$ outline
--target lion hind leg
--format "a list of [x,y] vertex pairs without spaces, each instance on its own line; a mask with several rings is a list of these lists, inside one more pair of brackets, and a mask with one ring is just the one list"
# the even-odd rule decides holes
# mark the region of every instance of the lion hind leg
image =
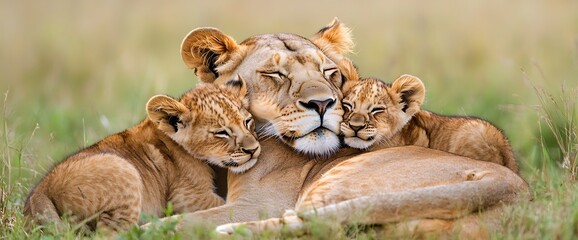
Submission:
[[130,229],[132,225],[136,226],[141,211],[140,208],[140,204],[136,205],[137,206],[127,204],[126,205],[122,205],[117,208],[106,211],[101,213],[97,216],[96,227],[98,230],[103,232],[107,234],[113,234],[121,231]]
[[510,203],[523,198],[529,198],[529,190],[523,181],[519,178],[518,183],[505,181],[502,177],[491,174],[486,171],[465,171],[464,176],[464,182],[453,184],[427,187],[397,192],[382,193],[359,197],[331,204],[313,209],[301,209],[297,205],[298,214],[294,211],[287,211],[282,218],[273,218],[261,221],[228,224],[219,226],[216,230],[221,233],[232,234],[237,228],[244,226],[252,233],[267,231],[279,232],[285,227],[289,230],[301,230],[304,226],[304,221],[315,218],[330,219],[335,222],[349,224],[382,224],[407,221],[418,219],[438,219],[430,221],[420,221],[419,227],[424,229],[439,228],[448,228],[452,221],[472,213],[490,208],[505,203]]
[[455,219],[477,211],[486,209],[500,203],[508,203],[524,197],[528,190],[521,180],[519,184],[505,183],[500,177],[496,178],[484,172],[476,173],[468,172],[467,177],[469,181],[462,182],[455,184],[427,187],[398,192],[383,193],[355,198],[321,207],[312,211],[304,212],[299,215],[306,219],[316,216],[325,218],[329,217],[343,223],[378,224],[416,219],[430,218],[441,219]]
[[46,225],[52,222],[56,223],[57,225],[61,224],[61,220],[57,210],[54,204],[50,199],[44,192],[40,192],[34,191],[26,202],[24,212],[25,215],[30,217],[30,223],[34,222],[38,224]]

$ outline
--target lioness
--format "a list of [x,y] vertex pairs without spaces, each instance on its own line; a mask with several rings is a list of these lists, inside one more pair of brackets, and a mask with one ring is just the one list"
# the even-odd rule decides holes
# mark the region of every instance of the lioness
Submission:
[[240,75],[247,81],[250,104],[249,110],[255,117],[263,151],[257,164],[242,175],[229,175],[227,202],[224,206],[182,215],[181,229],[193,223],[221,223],[256,220],[261,216],[280,217],[285,209],[295,209],[297,200],[328,214],[339,212],[343,217],[352,216],[358,211],[373,206],[372,211],[360,222],[369,223],[380,223],[412,219],[439,218],[449,220],[449,224],[476,211],[494,207],[517,200],[528,192],[528,187],[518,175],[503,166],[471,159],[431,149],[412,146],[392,148],[366,153],[350,148],[339,149],[338,134],[343,112],[341,105],[342,94],[339,89],[343,85],[342,71],[336,63],[347,58],[343,55],[351,51],[352,43],[349,29],[336,19],[309,39],[293,34],[284,33],[256,35],[238,44],[229,36],[214,28],[198,28],[189,33],[185,38],[181,47],[183,60],[202,81],[223,84],[234,76]]
[[344,97],[342,101],[345,110],[344,119],[341,125],[341,130],[344,137],[344,143],[348,146],[361,149],[374,150],[397,146],[413,145],[432,148],[479,160],[496,163],[505,166],[518,173],[518,168],[510,145],[507,139],[501,131],[489,122],[477,118],[452,116],[443,116],[420,109],[425,97],[425,87],[419,78],[409,75],[402,75],[389,86],[378,79],[373,78],[359,79],[352,77],[343,89]]
[[90,228],[114,232],[126,229],[137,222],[141,213],[161,216],[168,203],[173,203],[174,213],[185,213],[218,206],[223,204],[224,200],[213,192],[213,171],[208,164],[223,166],[235,173],[241,173],[252,167],[261,151],[260,146],[254,135],[253,118],[245,108],[246,84],[241,80],[235,80],[224,86],[208,84],[196,88],[184,94],[179,101],[164,95],[153,96],[147,103],[148,118],[136,126],[122,132],[109,136],[93,145],[70,156],[50,170],[32,191],[26,201],[24,213],[41,223],[53,221],[59,222],[61,216],[66,214],[79,221],[87,220]]

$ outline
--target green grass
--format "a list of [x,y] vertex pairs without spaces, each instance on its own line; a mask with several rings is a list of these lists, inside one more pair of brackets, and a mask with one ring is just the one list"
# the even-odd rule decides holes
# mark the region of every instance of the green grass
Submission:
[[[29,191],[48,169],[65,156],[110,134],[134,125],[145,116],[144,105],[150,96],[161,93],[177,96],[196,84],[196,76],[181,63],[178,47],[184,35],[194,27],[211,26],[219,28],[239,41],[254,34],[273,32],[291,32],[309,36],[337,16],[352,29],[357,46],[351,57],[364,76],[374,76],[389,81],[404,73],[414,74],[424,81],[427,91],[425,108],[440,113],[478,116],[491,121],[504,130],[511,141],[524,177],[533,189],[534,201],[509,207],[504,215],[502,227],[493,236],[498,239],[569,239],[578,237],[578,190],[576,184],[578,173],[578,2],[568,1],[411,1],[340,2],[326,0],[277,3],[263,0],[237,1],[185,1],[169,4],[151,1],[16,1],[0,0],[0,91],[1,95],[0,140],[0,239],[47,238],[70,239],[100,237],[75,233],[76,226],[52,227],[26,229],[22,215],[23,203]],[[319,222],[311,226],[312,238],[372,238],[372,230],[339,227]],[[150,231],[131,230],[123,238],[187,238],[173,235],[170,224]],[[205,238],[214,237],[201,226],[190,233]],[[263,239],[276,237],[264,234]]]

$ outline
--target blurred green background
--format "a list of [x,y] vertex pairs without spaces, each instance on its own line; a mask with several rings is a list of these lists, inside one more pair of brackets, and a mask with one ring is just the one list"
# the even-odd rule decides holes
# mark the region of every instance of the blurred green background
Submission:
[[352,29],[356,44],[355,53],[350,55],[363,76],[375,76],[390,82],[403,73],[418,75],[426,84],[427,92],[425,108],[442,114],[478,116],[493,122],[505,131],[512,143],[523,171],[527,175],[541,169],[543,150],[551,149],[552,157],[558,153],[555,135],[548,134],[540,120],[540,100],[532,86],[546,90],[555,99],[564,94],[570,95],[561,102],[568,104],[576,99],[578,47],[578,1],[335,1],[277,1],[259,0],[237,1],[124,1],[112,0],[94,1],[76,0],[32,1],[0,0],[0,91],[3,95],[3,145],[4,163],[12,166],[11,173],[28,188],[57,161],[69,154],[106,136],[134,125],[145,117],[145,104],[150,96],[161,93],[177,96],[196,84],[197,78],[181,61],[179,49],[182,38],[192,29],[205,26],[217,27],[240,42],[251,35],[274,32],[290,32],[309,37],[336,17]]

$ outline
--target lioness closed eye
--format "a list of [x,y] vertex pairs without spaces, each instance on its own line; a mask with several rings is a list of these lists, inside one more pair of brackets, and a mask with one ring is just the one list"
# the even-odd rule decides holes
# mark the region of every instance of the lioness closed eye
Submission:
[[92,229],[102,229],[110,231],[123,230],[138,222],[140,213],[160,216],[169,202],[173,204],[174,213],[190,212],[222,205],[225,201],[213,192],[212,169],[207,163],[227,167],[231,172],[240,173],[252,167],[256,162],[261,151],[259,143],[255,138],[253,118],[245,108],[248,104],[244,98],[247,91],[246,84],[241,80],[233,80],[222,86],[207,84],[198,87],[186,93],[178,100],[162,95],[153,96],[147,103],[148,118],[136,126],[122,132],[109,136],[93,145],[70,156],[53,168],[32,191],[25,204],[25,215],[42,224],[52,221],[59,222],[62,215],[68,215],[73,220],[88,220],[88,226]]
[[358,79],[353,77],[351,81],[344,85],[344,98],[342,102],[345,113],[340,127],[343,134],[345,144],[353,148],[374,150],[389,147],[412,145],[432,148],[475,159],[499,164],[505,166],[518,173],[518,169],[509,142],[500,130],[488,122],[477,118],[467,117],[443,116],[420,109],[425,97],[425,87],[419,78],[409,75],[402,75],[389,86],[385,83],[376,78]]

